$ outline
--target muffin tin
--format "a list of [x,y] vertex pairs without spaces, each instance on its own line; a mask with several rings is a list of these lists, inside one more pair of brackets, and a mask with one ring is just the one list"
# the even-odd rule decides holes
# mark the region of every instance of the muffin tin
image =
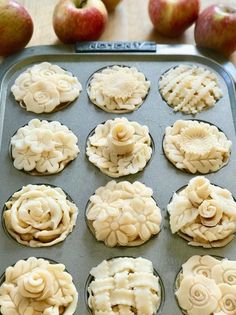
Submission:
[[[120,256],[144,257],[152,261],[154,268],[158,270],[165,290],[163,306],[160,310],[160,314],[180,315],[181,312],[176,302],[174,291],[175,278],[183,263],[192,255],[214,255],[236,260],[236,245],[234,240],[224,248],[216,249],[206,249],[190,247],[185,240],[176,235],[172,235],[169,227],[167,205],[174,192],[185,185],[194,175],[183,172],[175,168],[165,157],[162,148],[162,141],[166,126],[172,126],[177,119],[198,119],[214,124],[226,134],[233,143],[232,151],[229,164],[217,172],[205,175],[212,183],[228,189],[236,197],[236,152],[234,148],[236,141],[234,116],[235,118],[236,99],[234,83],[227,69],[233,69],[232,65],[226,62],[226,68],[211,59],[202,55],[192,47],[174,47],[158,46],[157,52],[146,52],[117,54],[112,52],[95,54],[88,48],[89,53],[73,53],[70,47],[62,48],[41,46],[31,48],[18,55],[6,59],[1,68],[2,81],[0,95],[0,163],[1,167],[0,184],[0,197],[2,210],[10,196],[24,185],[42,183],[42,177],[29,175],[15,169],[8,154],[9,142],[16,130],[33,118],[52,120],[57,120],[64,124],[77,135],[80,152],[79,156],[59,174],[43,177],[43,183],[60,187],[70,195],[79,209],[79,213],[76,226],[64,242],[48,248],[28,248],[19,244],[6,234],[1,225],[0,232],[0,275],[9,266],[15,264],[18,260],[27,258],[31,256],[42,257],[65,264],[66,268],[71,275],[79,293],[79,301],[76,314],[89,314],[86,304],[86,282],[91,268],[98,265],[102,260]],[[155,150],[150,161],[143,171],[136,174],[120,178],[117,180],[141,181],[154,190],[153,196],[162,210],[163,224],[160,234],[141,246],[130,248],[108,248],[101,242],[97,242],[87,227],[85,220],[85,209],[89,198],[99,186],[103,186],[112,179],[103,174],[88,161],[85,153],[87,137],[92,130],[100,123],[113,118],[122,116],[148,126],[154,142]],[[78,78],[82,85],[83,89],[78,99],[69,107],[61,111],[50,114],[43,114],[37,115],[25,111],[16,103],[10,89],[18,75],[32,65],[45,61],[54,63],[71,72]],[[161,97],[158,87],[158,80],[165,71],[182,63],[205,66],[218,74],[219,84],[223,92],[223,96],[213,108],[193,116],[174,112]],[[86,86],[91,75],[102,68],[113,65],[136,66],[151,83],[149,92],[142,106],[136,111],[122,115],[107,113],[97,108],[90,102],[86,92]]]

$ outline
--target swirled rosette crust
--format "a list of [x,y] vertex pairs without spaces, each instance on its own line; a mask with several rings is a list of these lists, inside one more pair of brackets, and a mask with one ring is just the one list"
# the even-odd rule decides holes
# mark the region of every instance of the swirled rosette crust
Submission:
[[96,267],[91,270],[90,274],[93,278],[88,287],[88,304],[94,315],[104,314],[129,315],[137,315],[139,314],[152,315],[156,314],[161,302],[161,291],[158,277],[154,273],[152,262],[141,257],[137,258],[131,258],[123,257],[121,258],[116,258],[107,261],[105,260]]
[[19,243],[32,247],[40,247],[51,246],[64,240],[72,230],[76,222],[78,211],[76,205],[69,200],[61,188],[42,185],[27,185],[20,190],[14,193],[10,199],[5,205],[5,210],[3,215],[5,226],[10,235]]
[[163,142],[163,146],[164,152],[168,160],[177,168],[194,174],[197,173],[205,174],[217,171],[228,163],[231,150],[232,142],[228,140],[224,133],[222,132],[216,127],[207,123],[188,120],[177,120],[172,127],[167,127],[165,131],[165,136]]
[[75,311],[78,299],[78,294],[74,285],[70,274],[65,271],[65,266],[62,264],[55,264],[43,259],[38,259],[34,257],[31,257],[26,260],[20,260],[12,267],[8,267],[5,272],[5,280],[0,288],[0,299],[1,315],[9,315],[13,314],[18,315],[32,314],[43,315],[72,315]]
[[170,203],[167,208],[170,216],[170,225],[172,233],[178,233],[180,236],[189,241],[189,245],[196,246],[201,246],[206,248],[217,247],[222,247],[229,243],[233,238],[236,231],[236,203],[231,193],[226,189],[221,188],[210,183],[209,180],[202,176],[198,176],[190,180],[189,184],[179,192],[175,193]]
[[132,184],[127,181],[123,181],[118,183],[114,181],[110,181],[106,186],[98,188],[93,196],[90,197],[90,202],[86,212],[86,216],[91,230],[97,239],[97,240],[105,242],[106,245],[110,247],[119,246],[135,246],[143,244],[147,241],[154,235],[158,234],[160,230],[161,219],[161,212],[152,197],[153,191],[140,182],[135,182]]
[[99,168],[104,173],[111,177],[116,178],[118,177],[136,173],[144,169],[144,168],[151,157],[152,152],[151,143],[151,139],[148,128],[147,126],[143,126],[136,122],[131,122],[124,118],[117,118],[113,120],[107,120],[104,124],[100,124],[96,127],[94,132],[88,139],[86,151],[89,161]]
[[64,70],[58,66],[47,62],[43,62],[29,68],[20,75],[16,80],[11,90],[17,102],[19,102],[20,106],[28,111],[33,112],[37,114],[54,112],[66,107],[78,97],[82,89],[82,87],[77,78],[73,76],[70,72]]
[[219,86],[218,81],[216,74],[209,70],[199,66],[179,65],[163,74],[159,81],[159,89],[162,96],[167,103],[176,111],[180,111],[186,114],[195,114],[203,110],[213,107],[217,101],[222,97],[222,92]]
[[11,147],[11,153],[13,160],[14,167],[17,169],[26,171],[33,175],[45,175],[57,173],[63,170],[69,162],[75,159],[79,153],[79,149],[77,145],[78,139],[68,128],[57,121],[49,122],[45,120],[32,119],[28,124],[20,128],[12,138],[10,143]]
[[94,74],[91,79],[88,86],[88,94],[91,102],[105,111],[115,113],[122,113],[129,112],[133,111],[142,105],[144,99],[149,91],[150,83],[151,82],[147,81],[143,73],[139,72],[135,67],[130,68],[128,67],[116,66],[106,68],[101,71]]
[[177,286],[176,295],[179,305],[183,311],[184,314],[191,315],[232,315],[236,314],[236,262],[225,259],[221,260],[208,256],[200,256],[196,255],[191,257],[187,262],[182,265],[182,269],[177,278]]

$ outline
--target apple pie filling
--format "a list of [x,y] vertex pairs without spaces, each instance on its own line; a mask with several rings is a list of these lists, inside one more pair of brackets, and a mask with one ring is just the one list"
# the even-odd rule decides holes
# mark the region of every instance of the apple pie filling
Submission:
[[88,94],[91,102],[105,111],[109,112],[118,113],[122,113],[129,112],[133,111],[142,105],[144,99],[148,93],[150,85],[150,82],[146,80],[144,74],[140,72],[134,67],[113,66],[104,69],[100,72],[96,72],[92,77],[89,83],[88,88]]
[[68,163],[76,158],[79,152],[79,149],[77,145],[78,139],[66,126],[57,121],[49,122],[45,120],[32,119],[28,124],[23,127],[21,127],[11,139],[10,143],[11,147],[11,153],[13,160],[14,167],[17,169],[26,171],[33,175],[45,175],[58,173],[64,169]]
[[105,260],[90,271],[90,275],[93,277],[88,287],[88,304],[93,314],[96,315],[102,314],[133,315],[143,314],[148,315],[155,315],[160,306],[161,302],[161,290],[158,276],[154,274],[152,262],[141,257],[135,258],[122,257],[120,258],[114,258],[110,260]]
[[177,120],[172,127],[167,127],[165,131],[165,136],[163,142],[163,146],[164,152],[169,161],[177,168],[192,173],[197,173],[205,174],[217,171],[228,163],[231,150],[232,142],[228,140],[224,133],[220,131],[217,127],[207,123],[191,120]]
[[180,111],[186,114],[195,114],[203,110],[213,107],[217,101],[222,97],[222,92],[219,86],[218,81],[216,74],[209,70],[198,66],[181,65],[171,69],[164,74],[162,76],[159,81],[159,89],[162,96],[167,103],[176,111]]
[[39,258],[31,257],[26,260],[20,260],[13,266],[7,268],[5,272],[5,277],[4,281],[0,287],[0,299],[1,315],[9,315],[13,314],[18,315],[34,314],[53,315],[73,315],[76,309],[78,298],[78,293],[73,283],[71,275],[65,271],[65,266],[62,264],[51,263],[45,259]]
[[177,278],[176,285],[177,289],[175,293],[177,298],[178,303],[184,314],[189,315],[232,315],[236,314],[236,261],[231,261],[226,259],[220,260],[207,255],[205,256],[200,256],[196,255],[191,257],[187,262],[182,265],[182,269]]
[[29,68],[18,77],[11,89],[14,96],[21,106],[28,111],[33,112],[38,114],[43,113],[48,113],[57,111],[67,106],[77,98],[80,94],[82,87],[77,78],[69,72],[64,70],[58,66],[47,62],[46,61]]
[[102,241],[109,247],[120,246],[137,246],[146,242],[154,235],[158,234],[160,230],[160,226],[162,218],[160,210],[152,197],[153,193],[152,189],[137,181],[132,184],[127,181],[124,181],[117,183],[113,180],[106,185],[97,189],[94,195],[90,197],[90,201],[86,213],[88,224],[90,229],[95,236],[97,240]]
[[167,208],[170,216],[170,227],[173,234],[177,233],[189,242],[188,244],[194,246],[201,246],[205,248],[222,247],[229,243],[233,238],[236,231],[236,203],[231,193],[226,189],[221,188],[212,184],[203,176],[199,176],[190,180],[187,186],[179,192],[175,193]]
[[42,185],[27,185],[20,190],[14,193],[10,199],[5,203],[5,210],[3,213],[4,224],[8,232],[17,242],[30,247],[40,247],[51,246],[64,240],[72,230],[76,222],[78,210],[75,204],[69,200],[61,188]]
[[144,169],[152,154],[151,141],[148,128],[147,126],[143,126],[136,122],[131,122],[124,118],[116,118],[113,120],[109,120],[104,123],[98,125],[93,133],[88,139],[86,151],[89,161],[99,168],[101,171],[109,176],[114,178],[131,174],[134,174]]

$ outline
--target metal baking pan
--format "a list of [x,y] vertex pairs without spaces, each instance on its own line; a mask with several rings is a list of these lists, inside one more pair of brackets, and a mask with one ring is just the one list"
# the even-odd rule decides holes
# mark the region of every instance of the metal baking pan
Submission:
[[[165,291],[165,299],[161,314],[177,315],[181,314],[174,295],[174,282],[182,264],[191,256],[197,254],[207,254],[225,257],[236,260],[236,244],[234,240],[224,248],[216,249],[206,249],[190,247],[182,238],[171,234],[169,226],[166,207],[174,191],[187,184],[193,175],[177,170],[165,157],[162,150],[162,139],[166,127],[173,124],[177,119],[197,119],[206,121],[215,125],[224,131],[227,136],[233,143],[231,156],[229,164],[217,172],[207,175],[210,181],[215,184],[227,188],[236,196],[236,137],[235,133],[236,99],[233,77],[235,69],[232,65],[219,57],[208,54],[204,55],[191,46],[156,46],[146,52],[142,45],[142,50],[138,49],[139,45],[131,46],[136,49],[134,54],[126,44],[124,51],[121,55],[122,45],[117,47],[116,52],[103,52],[95,45],[96,51],[77,48],[78,53],[73,52],[71,47],[60,47],[47,46],[33,47],[25,50],[20,54],[10,57],[1,65],[0,74],[2,79],[0,97],[0,142],[1,146],[0,161],[1,168],[0,177],[0,199],[2,208],[10,196],[24,185],[32,183],[43,183],[59,186],[70,195],[80,210],[76,225],[73,231],[64,242],[48,248],[30,248],[22,246],[7,235],[1,226],[0,231],[0,275],[4,272],[5,268],[19,260],[33,256],[47,258],[64,264],[73,277],[74,281],[79,293],[79,301],[76,314],[89,314],[84,297],[84,292],[90,269],[98,264],[103,260],[119,256],[142,256],[152,261],[154,267],[161,276]],[[118,179],[132,181],[139,180],[154,190],[154,197],[162,211],[163,225],[160,234],[142,246],[130,248],[107,248],[102,242],[97,242],[88,229],[85,220],[85,209],[89,198],[99,186],[106,184],[111,178],[103,174],[87,160],[85,153],[86,139],[91,130],[100,123],[117,116],[98,109],[90,102],[86,92],[87,79],[96,71],[104,67],[116,64],[137,67],[151,82],[150,91],[144,103],[137,111],[123,115],[129,119],[148,126],[155,145],[155,151],[150,162],[144,170],[138,174]],[[82,84],[83,90],[79,98],[70,106],[62,111],[51,114],[44,114],[37,116],[41,119],[57,120],[66,125],[79,137],[80,155],[66,168],[60,174],[42,177],[29,175],[14,168],[8,154],[9,140],[17,129],[25,124],[37,115],[25,111],[16,102],[11,94],[10,89],[17,76],[27,68],[35,64],[44,61],[54,63],[72,72]],[[158,89],[158,81],[161,75],[168,69],[181,63],[201,65],[217,73],[220,85],[223,91],[223,96],[212,109],[200,113],[194,117],[180,113],[176,113],[163,101]],[[218,61],[213,61],[211,57],[215,57]]]

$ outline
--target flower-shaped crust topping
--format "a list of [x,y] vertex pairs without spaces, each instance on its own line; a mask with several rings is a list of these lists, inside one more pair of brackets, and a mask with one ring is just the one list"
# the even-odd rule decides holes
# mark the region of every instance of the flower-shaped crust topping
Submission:
[[72,230],[76,222],[78,210],[75,204],[68,200],[66,195],[60,187],[53,188],[49,186],[41,185],[28,185],[23,187],[20,191],[15,192],[10,199],[5,205],[6,210],[4,212],[3,217],[6,228],[10,235],[20,243],[32,247],[39,247],[50,246],[62,241],[63,241]]
[[173,107],[174,111],[180,111],[186,114],[195,114],[205,109],[211,108],[215,105],[216,101],[222,97],[222,92],[219,86],[216,74],[202,67],[191,66],[187,65],[180,65],[180,66],[173,68],[168,71],[160,78],[159,85],[160,92],[163,97],[168,104]]
[[56,121],[49,122],[45,120],[32,119],[28,124],[18,130],[15,135],[11,139],[11,151],[14,162],[14,167],[20,170],[26,171],[34,175],[44,175],[57,173],[63,170],[66,165],[77,157],[79,150],[77,144],[78,138],[65,126]]
[[176,295],[179,305],[182,309],[184,314],[191,315],[236,315],[236,262],[223,259],[221,261],[210,256],[200,256],[196,255],[191,257],[186,263],[182,265],[182,270],[177,279],[177,288]]
[[130,68],[128,67],[115,66],[104,69],[100,72],[95,73],[92,77],[89,83],[88,90],[89,97],[92,103],[104,110],[104,111],[116,113],[122,113],[134,111],[136,109],[142,104],[144,99],[148,92],[150,86],[150,82],[146,80],[145,76],[134,67]]
[[107,261],[105,260],[96,267],[91,270],[90,273],[93,278],[88,288],[88,304],[93,313],[97,315],[99,314],[134,315],[142,314],[149,315],[155,315],[161,303],[161,292],[158,277],[153,274],[154,270],[151,261],[148,260],[141,257],[137,258],[131,258],[123,257],[121,258],[117,258]]
[[214,247],[222,247],[229,243],[233,239],[233,235],[236,231],[236,203],[233,198],[231,193],[227,190],[213,185],[203,176],[199,176],[190,180],[190,181],[186,188],[175,194],[167,208],[170,215],[170,225],[172,233],[177,233],[185,239],[189,241],[189,245],[200,246],[207,248]]
[[151,143],[148,127],[140,125],[136,122],[131,122],[124,118],[117,118],[113,120],[107,120],[104,124],[100,124],[96,127],[93,135],[88,139],[86,152],[89,158],[89,161],[95,165],[104,173],[115,178],[122,176],[136,173],[144,169],[144,168],[151,157],[152,152]]
[[195,174],[197,172],[204,174],[217,171],[228,163],[232,144],[232,142],[227,139],[224,133],[218,130],[218,128],[207,123],[188,120],[177,120],[172,127],[167,127],[165,133],[163,144],[165,154],[169,161],[179,169]]
[[82,89],[82,87],[77,78],[73,76],[70,72],[64,70],[57,65],[53,65],[47,62],[46,61],[29,68],[18,77],[11,89],[14,96],[21,106],[27,110],[38,114],[43,113],[49,113],[63,108],[67,106],[78,97]]
[[0,288],[0,299],[1,315],[8,315],[12,314],[19,315],[34,314],[43,315],[72,315],[75,311],[78,299],[78,294],[74,285],[70,274],[65,271],[65,266],[62,264],[50,264],[47,260],[31,257],[26,260],[20,260],[12,267],[8,267],[5,272],[5,280]]
[[152,197],[153,191],[140,182],[135,182],[132,184],[127,181],[123,181],[118,183],[114,181],[110,181],[106,186],[98,188],[93,196],[90,197],[90,202],[86,214],[91,231],[95,234],[97,240],[104,241],[106,245],[111,247],[116,246],[136,246],[148,241],[151,236],[159,233],[161,221],[161,212]]

